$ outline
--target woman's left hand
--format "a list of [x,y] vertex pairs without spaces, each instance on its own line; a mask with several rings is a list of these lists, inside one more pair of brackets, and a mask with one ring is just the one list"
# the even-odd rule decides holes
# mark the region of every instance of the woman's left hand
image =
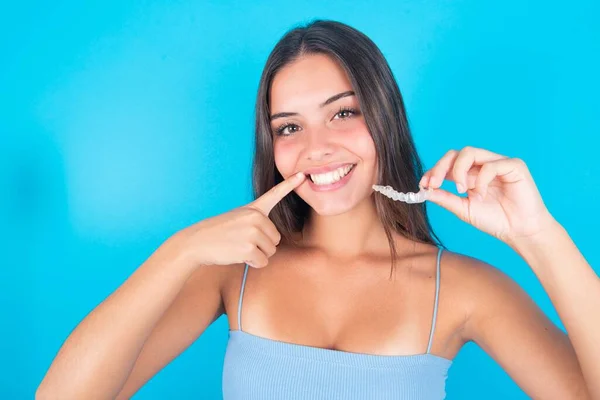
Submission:
[[[466,147],[460,151],[452,150],[445,154],[422,178],[419,185],[425,188],[432,188],[429,200],[451,211],[464,221],[489,234],[511,245],[520,239],[534,236],[551,226],[555,221],[547,209],[525,162],[520,159],[506,157],[480,148]],[[467,192],[467,197],[461,197],[439,188],[445,178],[455,182],[459,193]]]

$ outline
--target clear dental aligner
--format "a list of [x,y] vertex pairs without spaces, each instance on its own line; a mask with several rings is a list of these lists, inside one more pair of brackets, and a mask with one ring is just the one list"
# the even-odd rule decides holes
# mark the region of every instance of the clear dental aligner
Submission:
[[417,193],[410,192],[406,193],[399,192],[394,190],[391,186],[373,185],[373,189],[392,199],[397,201],[401,201],[409,204],[420,203],[426,201],[429,197],[430,189],[425,189],[421,188],[419,192]]

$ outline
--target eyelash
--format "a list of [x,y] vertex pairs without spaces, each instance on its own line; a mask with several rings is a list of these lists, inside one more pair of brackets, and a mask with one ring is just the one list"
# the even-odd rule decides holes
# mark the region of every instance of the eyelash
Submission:
[[[275,132],[277,136],[290,136],[288,135],[283,135],[282,132],[287,128],[291,126],[297,126],[296,124],[292,123],[286,123],[276,128]],[[343,112],[349,112],[353,114],[353,115],[357,115],[358,111],[355,109],[351,107],[346,107],[342,106],[336,114],[336,116]],[[350,116],[341,119],[344,120],[351,117]]]

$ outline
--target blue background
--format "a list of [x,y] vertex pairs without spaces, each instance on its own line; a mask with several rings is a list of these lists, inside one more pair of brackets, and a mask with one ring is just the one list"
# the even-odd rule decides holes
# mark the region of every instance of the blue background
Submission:
[[[600,264],[595,241],[600,220],[596,206],[600,200],[598,156],[600,68],[599,7],[592,2],[456,1],[351,1],[265,2],[69,1],[4,3],[0,17],[0,186],[1,265],[0,398],[30,398],[63,341],[81,319],[114,290],[172,233],[201,219],[230,210],[251,200],[250,175],[253,140],[253,109],[260,72],[273,45],[291,26],[315,18],[331,18],[350,24],[370,36],[386,55],[403,93],[418,148],[428,169],[449,149],[472,145],[526,160],[549,209],[568,230],[592,266]],[[220,398],[222,365],[228,326],[222,317],[190,348],[141,389],[136,398]],[[529,267],[506,245],[471,227],[432,203],[429,211],[435,229],[451,250],[477,257],[504,270],[518,282],[556,323],[560,323],[550,301]],[[494,361],[471,343],[462,349],[450,370],[447,384],[448,398],[527,398]]]

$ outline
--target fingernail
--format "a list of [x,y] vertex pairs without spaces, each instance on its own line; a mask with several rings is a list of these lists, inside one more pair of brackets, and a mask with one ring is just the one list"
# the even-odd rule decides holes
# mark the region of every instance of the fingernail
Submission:
[[305,176],[303,172],[299,172],[295,175],[295,179],[300,179],[304,177]]
[[465,188],[464,187],[461,183],[457,183],[456,186],[457,186],[457,190],[459,193],[463,193],[465,192]]

